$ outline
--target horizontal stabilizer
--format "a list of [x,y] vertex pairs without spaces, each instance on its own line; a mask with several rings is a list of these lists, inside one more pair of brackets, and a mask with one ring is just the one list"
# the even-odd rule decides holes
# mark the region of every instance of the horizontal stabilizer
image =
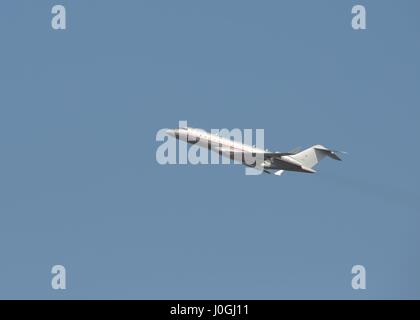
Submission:
[[276,171],[274,174],[278,176],[281,176],[284,172],[284,170],[278,170],[280,171]]
[[338,157],[337,153],[343,153],[345,152],[341,152],[324,148],[314,148],[317,150],[333,159],[340,161],[342,161],[343,160],[339,157]]

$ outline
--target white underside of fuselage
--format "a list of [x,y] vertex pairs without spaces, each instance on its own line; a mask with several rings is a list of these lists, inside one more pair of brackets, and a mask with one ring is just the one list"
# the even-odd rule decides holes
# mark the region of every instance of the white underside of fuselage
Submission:
[[179,131],[176,137],[180,140],[203,147],[220,154],[221,156],[235,160],[240,163],[247,165],[242,156],[244,154],[250,154],[261,155],[261,159],[256,155],[257,160],[253,167],[263,169],[264,154],[265,150],[248,145],[241,142],[235,141],[197,129],[188,129],[188,131]]

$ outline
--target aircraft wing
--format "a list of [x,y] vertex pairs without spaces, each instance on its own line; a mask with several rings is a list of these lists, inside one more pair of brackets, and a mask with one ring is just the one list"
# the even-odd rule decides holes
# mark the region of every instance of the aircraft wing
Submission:
[[218,151],[221,154],[223,154],[230,157],[238,160],[243,159],[246,157],[247,159],[251,159],[256,158],[262,160],[272,159],[275,158],[279,159],[283,156],[292,155],[295,153],[285,152],[287,153],[278,152],[274,152],[254,153],[246,152],[232,148],[222,147],[221,147],[214,148],[214,151]]
[[284,152],[286,153],[278,152],[266,152],[264,153],[264,157],[265,159],[276,158],[281,158],[282,156],[286,156],[295,154],[296,153]]
[[213,148],[213,150],[218,152],[227,156],[230,156],[231,158],[235,157],[235,159],[241,159],[246,156],[252,157],[250,156],[255,156],[255,154],[250,154],[252,153],[242,151],[237,149],[231,148],[221,147],[223,148],[216,147],[218,148]]

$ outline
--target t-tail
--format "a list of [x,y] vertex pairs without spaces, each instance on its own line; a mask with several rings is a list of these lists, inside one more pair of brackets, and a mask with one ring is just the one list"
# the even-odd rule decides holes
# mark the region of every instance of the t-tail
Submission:
[[327,156],[335,160],[341,161],[337,154],[339,152],[327,148],[321,145],[315,145],[298,153],[291,155],[292,158],[302,163],[302,167],[310,169],[308,172],[316,172],[312,168],[316,166],[321,160]]

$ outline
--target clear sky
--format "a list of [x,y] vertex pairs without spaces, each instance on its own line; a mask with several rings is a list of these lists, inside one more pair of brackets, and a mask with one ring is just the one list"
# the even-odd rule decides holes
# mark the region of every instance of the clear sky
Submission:
[[[419,204],[420,70],[420,1],[221,1],[35,1],[9,0],[0,2],[0,298],[114,298],[187,299],[376,298],[420,298]],[[155,158],[157,130],[178,125],[178,120],[187,120],[190,126],[205,128],[265,128],[265,145],[272,150],[283,151],[318,144],[350,152],[342,163],[324,159],[316,175],[287,173],[282,176],[245,176],[243,166],[158,165]],[[52,5],[65,4],[67,11],[67,31],[55,31],[50,27]],[[367,9],[367,31],[354,31],[351,27],[351,7],[362,3]],[[57,263],[67,267],[67,290],[51,290],[51,267]],[[351,266],[362,263],[367,271],[367,290],[356,291],[351,288]]]

